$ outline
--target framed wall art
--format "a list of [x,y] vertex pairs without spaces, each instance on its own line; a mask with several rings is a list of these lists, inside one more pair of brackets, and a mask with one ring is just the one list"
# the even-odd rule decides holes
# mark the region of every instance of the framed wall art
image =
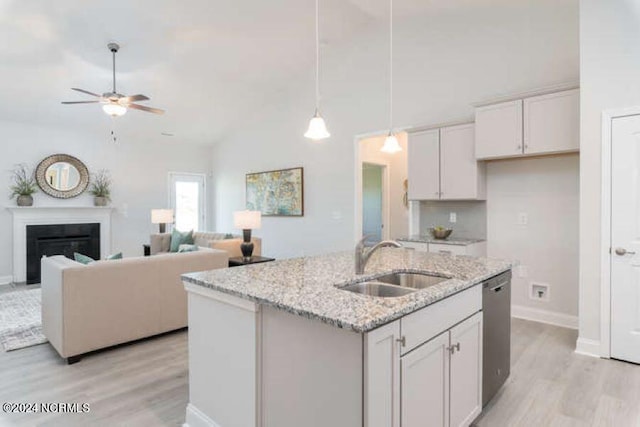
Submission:
[[246,208],[249,210],[256,210],[261,212],[263,216],[304,216],[304,198],[303,167],[286,169],[254,173],[250,173],[246,175]]

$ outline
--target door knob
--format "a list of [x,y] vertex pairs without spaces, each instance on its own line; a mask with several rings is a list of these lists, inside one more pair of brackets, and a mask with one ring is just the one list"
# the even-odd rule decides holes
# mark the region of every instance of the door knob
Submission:
[[633,255],[637,252],[628,251],[624,248],[623,248],[617,247],[619,248],[615,248],[615,254],[621,256],[623,256],[627,254],[631,254]]

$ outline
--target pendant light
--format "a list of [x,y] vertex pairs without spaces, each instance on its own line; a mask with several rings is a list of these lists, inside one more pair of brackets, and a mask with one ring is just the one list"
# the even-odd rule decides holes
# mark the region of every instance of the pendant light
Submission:
[[402,149],[397,138],[393,132],[393,0],[390,0],[390,11],[389,18],[390,22],[389,29],[390,27],[389,58],[389,132],[381,149],[382,152],[393,154],[402,151]]
[[330,133],[328,131],[324,120],[320,114],[319,109],[319,99],[320,95],[319,88],[319,63],[320,57],[319,50],[320,48],[319,43],[319,0],[315,0],[315,15],[316,37],[316,75],[315,80],[316,102],[316,106],[314,115],[310,121],[308,129],[304,135],[305,137],[315,141],[320,141],[329,137]]

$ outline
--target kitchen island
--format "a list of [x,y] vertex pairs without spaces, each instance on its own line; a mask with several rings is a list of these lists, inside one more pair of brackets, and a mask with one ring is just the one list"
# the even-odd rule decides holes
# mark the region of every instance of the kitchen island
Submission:
[[[186,417],[186,426],[260,426],[264,427],[331,426],[391,427],[421,425],[428,419],[428,425],[468,425],[481,411],[482,338],[481,281],[511,269],[511,262],[462,256],[441,255],[401,249],[382,249],[372,256],[363,275],[355,275],[352,252],[278,261],[265,264],[184,275],[183,280],[189,295],[189,343],[190,399]],[[393,272],[418,273],[444,277],[439,283],[397,298],[373,297],[339,289],[346,285],[378,277]]]

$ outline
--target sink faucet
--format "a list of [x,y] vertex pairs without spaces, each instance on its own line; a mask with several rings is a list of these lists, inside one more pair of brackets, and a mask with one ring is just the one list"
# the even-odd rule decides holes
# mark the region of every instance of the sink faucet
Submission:
[[370,257],[378,250],[384,247],[394,247],[398,248],[403,247],[400,243],[392,240],[385,240],[378,243],[369,250],[366,249],[365,244],[366,239],[371,236],[365,236],[357,243],[355,250],[355,272],[359,275],[364,273],[364,269]]

